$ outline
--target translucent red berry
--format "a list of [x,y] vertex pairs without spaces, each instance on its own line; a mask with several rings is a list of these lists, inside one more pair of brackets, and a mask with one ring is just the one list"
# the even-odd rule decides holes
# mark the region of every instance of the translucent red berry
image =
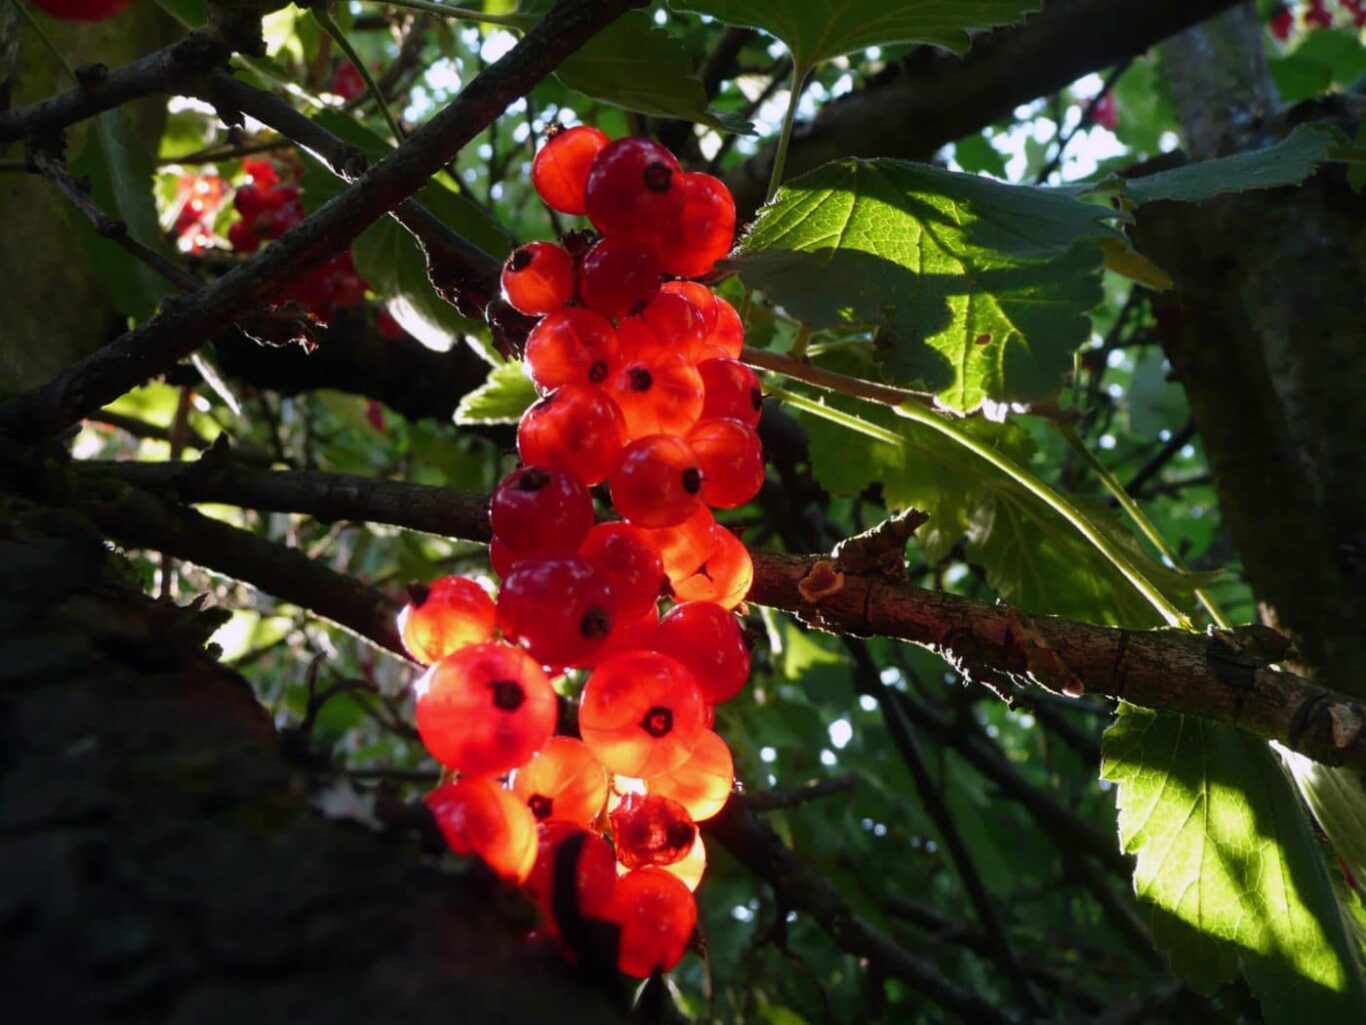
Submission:
[[588,918],[604,918],[609,911],[617,879],[614,852],[605,840],[575,823],[557,820],[540,823],[537,828],[538,840],[535,863],[526,882],[526,886],[552,935],[559,934],[559,925],[554,915],[559,854],[568,840],[577,838],[578,849],[573,870],[575,907],[579,914]]
[[684,441],[671,435],[657,434],[638,439],[625,448],[616,471],[611,475],[610,486],[613,505],[622,516],[635,525],[650,528],[666,527],[681,523],[694,513],[699,504],[702,481],[700,468],[695,456]]
[[751,662],[749,646],[741,623],[732,613],[716,603],[693,601],[679,604],[661,619],[653,644],[654,649],[679,659],[693,673],[706,701],[713,704],[729,700],[741,691],[749,677]]
[[503,580],[497,602],[498,624],[505,637],[525,648],[541,664],[562,667],[575,666],[592,657],[603,645],[614,623],[615,603],[609,583],[585,559],[577,556],[528,557],[519,561]]
[[426,796],[425,801],[448,843],[456,853],[476,855],[482,859],[501,877],[521,883],[530,876],[537,854],[537,834],[535,822],[527,808],[513,795],[490,780],[467,777],[438,787]]
[[717,359],[704,360],[696,367],[703,381],[704,399],[700,420],[723,419],[738,420],[753,428],[757,427],[762,413],[762,390],[757,378],[750,369],[734,359]]
[[705,730],[699,737],[688,760],[678,768],[651,778],[647,785],[648,793],[669,798],[685,808],[694,822],[704,821],[719,813],[729,798],[734,782],[734,769],[732,755],[724,740],[711,730]]
[[519,455],[525,463],[564,470],[575,475],[587,486],[595,485],[608,477],[618,464],[625,442],[625,424],[619,409],[603,390],[589,385],[566,385],[538,401],[524,413],[518,427],[517,438]]
[[552,243],[540,241],[524,245],[515,250],[504,263],[501,276],[501,284],[505,298],[519,312],[529,315],[544,315],[559,309],[573,296],[575,285],[575,271],[573,258],[563,248]]
[[[681,861],[659,867],[663,870],[683,882],[689,891],[695,891],[701,882],[707,866],[707,856],[700,830],[692,846]],[[618,863],[618,875],[627,874],[626,868]]]
[[543,201],[552,208],[566,214],[581,215],[586,212],[584,194],[590,168],[598,154],[610,142],[606,134],[591,126],[579,126],[559,131],[552,135],[534,158],[531,172],[533,185]]
[[649,302],[659,290],[662,283],[662,273],[653,252],[645,245],[623,239],[605,238],[595,244],[583,255],[578,268],[579,294],[584,304],[615,321]]
[[699,360],[716,358],[739,359],[744,343],[743,323],[738,313],[732,305],[720,296],[715,296],[717,316],[715,327],[704,340],[699,351]]
[[671,582],[690,576],[698,569],[716,547],[718,528],[710,509],[701,503],[694,513],[681,523],[674,526],[646,531],[660,552],[665,572]]
[[642,612],[634,614],[618,614],[605,644],[593,657],[584,663],[584,667],[593,668],[617,654],[628,651],[648,650],[652,645],[654,636],[660,617],[656,606],[652,605]]
[[592,498],[587,489],[573,473],[562,469],[550,469],[529,465],[513,471],[496,488],[490,501],[490,519],[495,536],[520,555],[574,551],[586,536],[594,521]]
[[580,728],[585,744],[610,770],[635,778],[646,778],[678,767],[686,761],[702,731],[705,704],[697,683],[686,667],[670,656],[648,651],[631,651],[606,659],[593,671],[583,691],[580,706]]
[[417,726],[424,745],[435,759],[449,768],[472,775],[497,775],[524,764],[551,737],[556,721],[557,699],[546,675],[534,658],[508,645],[488,642],[467,647],[436,662],[415,684]]
[[414,584],[408,588],[409,601],[399,613],[398,626],[404,649],[418,662],[430,664],[469,645],[487,641],[492,635],[496,622],[496,611],[492,600],[478,583],[463,576],[447,576],[426,584]]
[[657,603],[664,578],[663,564],[659,551],[644,531],[628,523],[612,522],[598,524],[591,529],[579,548],[579,554],[588,561],[611,586],[618,612],[624,617],[640,616]]
[[608,794],[608,778],[606,770],[580,739],[562,736],[552,736],[530,761],[518,769],[513,779],[513,792],[524,801],[537,820],[565,820],[587,826],[594,822],[603,808]]
[[734,201],[728,188],[716,178],[703,173],[684,173],[679,181],[686,200],[675,230],[659,236],[655,248],[664,272],[683,278],[697,277],[710,273],[718,260],[728,253],[734,240],[736,217]]
[[590,220],[604,236],[643,239],[661,235],[675,228],[687,197],[679,182],[683,173],[676,159],[666,148],[648,139],[632,137],[611,142],[597,154],[590,169],[585,189],[585,205]]
[[623,415],[628,441],[654,434],[684,435],[699,419],[704,403],[704,387],[700,374],[684,355],[660,353],[651,357],[634,359],[623,364],[608,381],[608,391]]
[[617,859],[629,869],[672,864],[682,860],[691,849],[697,831],[693,820],[685,807],[673,799],[654,793],[644,795],[631,793],[627,795],[611,813],[610,818]]
[[618,879],[608,917],[621,927],[617,967],[624,973],[637,978],[647,978],[656,971],[670,971],[682,959],[697,922],[697,908],[692,893],[684,883],[664,869],[649,867],[635,870]]
[[710,288],[698,282],[682,280],[666,282],[660,290],[665,293],[678,295],[689,301],[703,318],[703,337],[708,337],[715,329],[718,316],[717,300]]
[[716,545],[699,568],[689,576],[673,581],[674,596],[680,601],[710,601],[732,610],[744,600],[753,582],[753,565],[748,552],[742,542],[731,532],[718,526]]
[[753,428],[737,420],[720,419],[700,421],[686,436],[687,445],[692,448],[702,472],[702,500],[714,508],[733,508],[749,501],[757,494],[763,483],[765,474],[762,443]]
[[617,328],[626,359],[647,360],[662,356],[676,355],[692,363],[707,333],[703,315],[685,296],[661,290],[639,313],[621,319]]
[[524,359],[534,382],[543,390],[552,390],[568,384],[603,385],[619,365],[621,357],[617,332],[609,320],[594,311],[579,307],[568,307],[547,315],[531,331],[525,346]]

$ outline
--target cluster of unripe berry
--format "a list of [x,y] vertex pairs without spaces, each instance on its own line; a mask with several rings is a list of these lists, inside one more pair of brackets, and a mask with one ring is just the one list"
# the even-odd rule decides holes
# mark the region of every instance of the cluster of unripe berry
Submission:
[[[425,746],[448,772],[426,801],[453,849],[478,855],[503,877],[526,885],[551,937],[562,935],[561,909],[616,927],[618,968],[634,977],[669,970],[681,959],[696,926],[695,890],[706,863],[696,823],[720,812],[734,784],[731,753],[711,727],[715,705],[740,693],[751,669],[747,633],[733,612],[751,586],[752,564],[743,543],[714,520],[711,507],[734,507],[753,499],[765,476],[756,430],[762,400],[757,380],[739,362],[743,333],[735,309],[693,278],[709,274],[734,239],[734,207],[726,188],[710,176],[684,173],[668,150],[640,137],[611,142],[595,129],[582,127],[556,133],[534,159],[533,183],[546,203],[563,214],[587,215],[601,237],[564,247],[538,241],[515,251],[502,272],[506,299],[522,312],[541,317],[526,342],[525,367],[544,397],[526,412],[517,428],[521,465],[493,493],[491,563],[502,579],[495,603],[474,580],[451,576],[415,589],[399,620],[404,645],[428,670],[415,687],[417,725]],[[586,673],[573,725],[561,714],[553,677]],[[591,488],[605,482],[620,520],[596,523]],[[567,874],[556,856],[571,843],[575,860]]]
[[[233,205],[242,218],[229,227],[228,240],[236,252],[245,255],[253,253],[266,241],[277,238],[303,220],[305,213],[298,186],[282,184],[278,171],[269,161],[246,159],[242,167],[252,180],[238,187],[233,195]],[[280,302],[294,300],[314,320],[327,324],[338,309],[357,306],[363,301],[367,287],[365,280],[355,271],[350,250],[346,249],[288,284],[276,299]]]

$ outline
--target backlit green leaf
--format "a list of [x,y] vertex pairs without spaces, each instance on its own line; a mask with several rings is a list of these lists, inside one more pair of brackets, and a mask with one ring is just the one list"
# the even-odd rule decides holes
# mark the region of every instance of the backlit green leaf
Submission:
[[515,424],[524,412],[536,399],[535,389],[520,362],[510,362],[491,370],[484,384],[463,397],[454,415],[456,424]]

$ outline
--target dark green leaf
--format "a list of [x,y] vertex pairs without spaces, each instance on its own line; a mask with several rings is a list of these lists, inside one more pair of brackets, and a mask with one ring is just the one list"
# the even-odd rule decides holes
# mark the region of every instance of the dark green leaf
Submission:
[[1006,175],[1006,156],[996,149],[985,135],[978,133],[960,140],[954,144],[954,159],[963,170],[970,173],[985,171],[995,177],[1004,179]]
[[1138,855],[1134,887],[1149,907],[1154,940],[1167,952],[1177,973],[1194,988],[1210,994],[1241,969],[1261,1001],[1268,1023],[1312,1022],[1316,1025],[1359,1023],[1366,998],[1353,942],[1348,935],[1321,854],[1286,777],[1265,742],[1233,728],[1190,717],[1126,706],[1105,737],[1103,777],[1117,784],[1123,849]]
[[462,398],[454,416],[455,422],[462,425],[477,424],[514,424],[536,399],[536,393],[520,362],[510,362],[491,370],[485,383]]
[[354,241],[352,251],[355,269],[384,301],[390,313],[405,330],[429,347],[440,350],[450,349],[457,337],[471,329],[472,324],[437,294],[428,277],[426,260],[421,248],[409,233],[389,217],[374,224]]
[[759,287],[796,318],[817,328],[867,324],[882,327],[879,343],[887,374],[894,382],[935,391],[948,407],[968,412],[987,400],[1012,401],[1052,396],[1070,364],[1072,351],[1090,337],[1088,313],[1100,300],[1101,239],[1118,237],[1104,222],[1113,212],[1052,190],[1011,185],[902,161],[846,159],[829,164],[786,185],[760,215],[732,264],[748,285]]

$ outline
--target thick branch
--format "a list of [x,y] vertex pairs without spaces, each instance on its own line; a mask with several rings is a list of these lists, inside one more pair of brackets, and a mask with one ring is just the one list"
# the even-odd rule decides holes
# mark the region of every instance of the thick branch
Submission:
[[[837,589],[811,602],[802,596],[808,575],[829,558],[757,552],[750,601],[793,613],[811,625],[843,634],[880,635],[918,643],[939,653],[968,674],[1029,682],[1053,689],[1079,683],[1089,691],[1151,708],[1193,715],[1235,725],[1328,764],[1348,764],[1366,769],[1366,706],[1294,675],[1269,668],[1287,655],[1285,639],[1262,627],[1197,634],[1166,630],[1122,630],[1051,617],[1027,615],[1005,605],[991,604],[870,576],[845,574]],[[296,511],[305,500],[326,515],[433,529],[432,514],[412,513],[411,508],[446,508],[440,528],[450,536],[487,541],[490,529],[480,501],[458,491],[387,481],[385,502],[369,497],[376,483],[367,478],[182,464],[173,466],[103,468],[100,472],[124,474],[148,489],[172,490],[184,502],[220,502],[280,511]],[[407,495],[402,508],[394,509],[393,494]]]
[[0,426],[17,436],[32,437],[62,429],[194,351],[214,333],[270,301],[280,287],[348,245],[362,230],[413,194],[481,130],[600,29],[633,4],[627,0],[560,0],[508,54],[482,72],[461,91],[455,100],[351,186],[289,232],[193,296],[169,300],[160,314],[67,370],[46,385],[22,394],[0,408]]

